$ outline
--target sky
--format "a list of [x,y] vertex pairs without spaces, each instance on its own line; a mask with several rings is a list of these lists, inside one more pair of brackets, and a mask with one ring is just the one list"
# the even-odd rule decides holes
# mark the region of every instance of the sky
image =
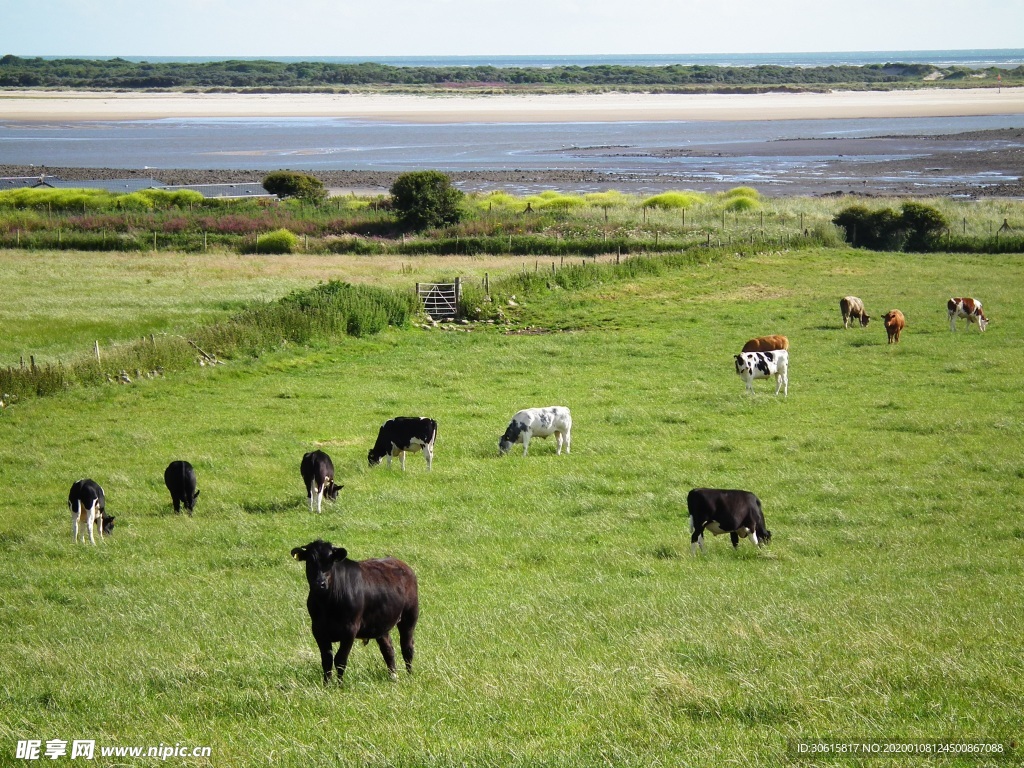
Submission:
[[37,56],[147,56],[264,57],[653,54],[927,50],[1024,47],[1024,0],[608,0],[0,0],[0,55]]

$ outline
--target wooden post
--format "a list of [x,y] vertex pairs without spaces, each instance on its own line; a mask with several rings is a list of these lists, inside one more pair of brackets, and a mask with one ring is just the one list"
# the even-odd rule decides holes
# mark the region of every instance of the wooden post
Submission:
[[36,370],[36,365],[34,355],[30,355],[30,370],[33,372],[37,371]]
[[207,249],[207,233],[204,229],[203,234],[203,250],[206,251]]
[[490,296],[489,289],[489,274],[485,272],[484,279],[485,295]]
[[101,365],[100,347],[97,339],[94,343],[94,350],[97,361],[98,366],[102,366]]
[[156,251],[157,249],[157,234],[155,230],[154,229],[153,236],[153,250]]

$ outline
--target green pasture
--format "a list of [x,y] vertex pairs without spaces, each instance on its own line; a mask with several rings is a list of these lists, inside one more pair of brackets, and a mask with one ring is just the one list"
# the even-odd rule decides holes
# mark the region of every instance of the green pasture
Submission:
[[[166,764],[228,766],[774,766],[787,764],[1008,765],[1021,760],[945,759],[803,760],[792,745],[796,739],[1020,742],[1024,621],[1024,382],[1022,378],[1024,260],[1019,256],[908,255],[835,249],[725,257],[652,277],[520,297],[519,335],[493,325],[458,333],[410,328],[296,348],[128,385],[83,388],[17,403],[0,414],[0,765],[13,764],[18,740],[87,738],[103,745],[210,745],[210,760],[169,759]],[[111,342],[215,319],[252,298],[266,299],[329,278],[370,280],[362,258],[293,255],[286,271],[268,257],[180,256],[184,275],[162,254],[162,269],[117,269],[118,254],[2,253],[3,330],[1,365],[27,350],[86,355],[97,332]],[[421,609],[414,674],[390,681],[375,644],[355,647],[344,683],[324,688],[306,613],[304,572],[288,551],[318,537],[346,547],[354,559],[394,554],[420,576]],[[749,488],[760,496],[774,540],[766,549],[709,536],[707,553],[691,557],[685,495],[694,486]],[[365,465],[378,425],[394,415],[430,415],[441,423],[433,473],[413,454],[404,472]],[[555,456],[552,440],[499,459],[497,440],[517,408],[567,404],[574,417],[572,455]],[[749,336],[784,333],[791,341],[789,398],[774,398],[766,381],[749,397],[731,359]],[[97,547],[72,544],[65,497],[72,482],[88,475],[104,486],[116,533]],[[343,491],[320,517],[309,512],[298,470],[301,455],[317,446],[331,453]],[[201,491],[194,518],[173,515],[161,471],[178,457],[195,464]],[[944,304],[951,294],[980,298],[992,322],[986,332],[949,332]],[[445,260],[383,261],[381,282],[392,286],[449,273]],[[838,300],[860,295],[874,319],[866,329],[842,330]],[[878,316],[895,307],[908,318],[901,344],[889,346]],[[38,280],[60,267],[76,279]]]

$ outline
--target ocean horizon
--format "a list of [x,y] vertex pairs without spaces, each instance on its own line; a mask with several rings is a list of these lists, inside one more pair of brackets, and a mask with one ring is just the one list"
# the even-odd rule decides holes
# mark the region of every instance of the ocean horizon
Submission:
[[478,66],[547,68],[563,66],[661,66],[686,65],[753,67],[761,66],[812,67],[898,63],[960,66],[979,69],[993,67],[1008,69],[1024,66],[1024,48],[1008,49],[891,50],[883,51],[748,53],[716,53],[694,54],[682,53],[563,55],[428,55],[406,56],[378,55],[356,56],[153,56],[123,55],[42,55],[37,57],[49,60],[69,59],[100,60],[122,59],[133,62],[162,63],[202,63],[222,61],[270,61],[287,63],[314,62],[341,64],[372,63],[405,67],[474,67]]

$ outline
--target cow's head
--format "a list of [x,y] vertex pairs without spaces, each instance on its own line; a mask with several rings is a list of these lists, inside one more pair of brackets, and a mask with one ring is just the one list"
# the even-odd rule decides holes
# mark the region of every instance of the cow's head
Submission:
[[335,501],[339,492],[344,486],[335,484],[332,479],[328,480],[324,488],[324,495],[331,501]]
[[735,356],[735,366],[737,374],[741,374],[746,367],[746,364],[743,353]]
[[200,495],[200,491],[196,489],[195,494],[187,495],[181,500],[186,509],[190,514],[193,512],[196,498]]
[[368,452],[367,456],[368,462],[371,467],[379,465],[383,459],[388,454],[385,452],[379,452],[372,448]]
[[107,516],[105,513],[101,513],[101,519],[96,519],[96,524],[100,526],[102,535],[111,535],[114,527],[115,516]]
[[523,425],[514,419],[509,425],[502,437],[499,440],[499,454],[504,455],[511,449],[512,445],[518,441],[524,429]]
[[984,331],[989,323],[988,319],[979,309],[978,316],[978,323],[980,331]]
[[860,320],[862,327],[866,327],[869,323],[870,317],[866,312],[862,312]]
[[342,561],[347,557],[347,551],[343,548],[335,548],[328,542],[317,540],[305,546],[295,548],[290,552],[294,559],[306,562],[306,576],[312,593],[325,593],[329,591],[332,585],[332,568],[334,563]]

